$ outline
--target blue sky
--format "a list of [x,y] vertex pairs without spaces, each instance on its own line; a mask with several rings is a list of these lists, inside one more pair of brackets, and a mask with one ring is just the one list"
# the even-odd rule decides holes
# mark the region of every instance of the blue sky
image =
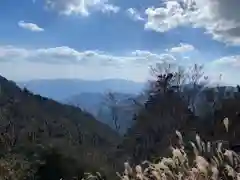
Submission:
[[240,5],[239,0],[232,0],[227,3],[223,0],[130,0],[34,0],[1,0],[0,5],[1,14],[0,19],[1,24],[0,33],[0,74],[12,80],[23,80],[47,78],[77,78],[88,79],[121,78],[144,82],[149,76],[149,66],[165,61],[169,61],[186,66],[196,63],[205,64],[205,73],[214,79],[221,73],[225,82],[232,83],[240,83],[238,79],[240,63],[240,16],[237,9]]

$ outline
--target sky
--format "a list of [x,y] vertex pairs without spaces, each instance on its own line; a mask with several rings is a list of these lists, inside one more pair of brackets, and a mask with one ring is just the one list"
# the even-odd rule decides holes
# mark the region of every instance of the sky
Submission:
[[119,78],[143,82],[149,78],[149,67],[159,63],[168,62],[188,67],[196,63],[204,65],[204,73],[216,81],[221,73],[223,81],[229,84],[240,83],[240,31],[240,15],[238,11],[240,4],[240,0],[111,0],[17,0],[0,0],[0,7],[1,14],[0,19],[1,26],[0,31],[0,74],[11,80],[20,81],[35,79],[78,78],[83,79],[100,79]]

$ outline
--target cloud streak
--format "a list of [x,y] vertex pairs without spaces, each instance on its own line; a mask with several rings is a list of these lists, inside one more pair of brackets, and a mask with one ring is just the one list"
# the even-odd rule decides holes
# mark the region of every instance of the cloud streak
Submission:
[[130,8],[126,10],[127,15],[133,20],[136,21],[145,21],[145,20],[138,11],[134,8]]
[[212,62],[213,64],[213,65],[217,66],[221,66],[227,68],[227,67],[238,68],[240,67],[240,55],[233,55],[231,56],[226,56],[216,60]]
[[194,46],[190,44],[180,43],[178,46],[174,47],[173,47],[170,49],[168,50],[167,48],[167,52],[174,53],[185,53],[190,52],[195,50],[195,47]]
[[66,46],[50,48],[30,49],[20,48],[13,46],[0,46],[0,62],[5,61],[22,61],[39,62],[51,64],[79,64],[83,65],[90,64],[104,66],[120,66],[128,64],[134,64],[145,65],[154,64],[158,62],[168,61],[168,62],[172,61],[176,61],[175,57],[169,54],[159,54],[153,53],[149,51],[137,50],[131,52],[124,55],[111,55],[111,54],[95,50],[83,51],[79,51]]
[[[89,79],[116,78],[122,78],[140,81],[144,81],[149,75],[149,67],[155,65],[156,63],[171,62],[177,62],[174,56],[166,53],[162,54],[154,53],[149,51],[139,50],[130,51],[121,55],[114,55],[96,50],[80,51],[66,46],[49,48],[42,48],[34,49],[22,48],[14,46],[0,46],[0,70],[3,75],[14,80],[34,78],[79,78]],[[14,72],[10,70],[12,66],[15,66]]]
[[[157,64],[165,63],[169,63],[178,65],[182,65],[187,67],[195,62],[191,60],[191,64],[184,64],[186,60],[182,59],[176,58],[175,53],[171,54],[170,51],[163,53],[155,53],[145,50],[135,50],[123,55],[113,55],[108,53],[95,50],[81,51],[66,46],[58,47],[33,49],[21,48],[13,46],[0,46],[0,54],[1,72],[2,72],[10,77],[16,78],[21,75],[24,78],[28,77],[30,72],[34,74],[33,70],[28,70],[28,66],[30,69],[34,68],[39,69],[37,74],[34,76],[45,77],[48,75],[52,77],[74,77],[76,74],[79,78],[84,74],[84,76],[94,78],[97,71],[101,71],[102,75],[99,77],[111,77],[114,73],[114,77],[121,78],[124,73],[127,75],[123,78],[131,77],[131,79],[142,80],[146,78],[149,72],[148,70],[149,66],[153,66]],[[228,56],[222,57],[216,60],[207,62],[204,64],[206,68],[206,75],[210,75],[212,77],[221,74],[230,82],[238,82],[237,78],[229,78],[229,75],[234,71],[237,75],[240,64],[240,55],[233,56]],[[186,48],[186,44],[180,44],[179,46],[171,48],[171,51],[179,53],[187,50],[191,50],[191,48]],[[17,65],[16,73],[9,70],[12,65]],[[48,74],[44,73],[48,67]],[[70,73],[65,75],[64,73]]]
[[24,29],[34,32],[42,32],[45,30],[37,25],[38,24],[23,22],[25,21],[19,21],[18,24],[18,26]]

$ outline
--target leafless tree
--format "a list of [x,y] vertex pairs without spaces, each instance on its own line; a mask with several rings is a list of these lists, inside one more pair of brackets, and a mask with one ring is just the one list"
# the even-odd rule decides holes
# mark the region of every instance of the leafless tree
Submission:
[[181,91],[184,86],[182,85],[186,84],[187,80],[187,74],[186,69],[179,65],[173,63],[169,63],[163,62],[165,63],[159,63],[157,64],[153,67],[151,67],[151,71],[150,72],[154,79],[153,82],[150,82],[150,89],[155,87],[151,87],[151,85],[154,86],[157,79],[158,79],[163,75],[169,75],[173,76],[169,79],[168,84],[172,86],[176,91]]
[[116,93],[110,91],[106,93],[105,98],[103,104],[109,109],[111,114],[111,118],[114,124],[115,129],[119,132],[120,131],[119,116],[119,101],[116,96]]
[[[174,90],[179,92],[183,92],[185,93],[181,93],[191,109],[192,109],[193,113],[195,113],[196,109],[195,105],[197,97],[201,93],[208,83],[208,76],[204,76],[204,66],[202,65],[194,64],[194,65],[187,68],[181,66],[173,63],[160,63],[155,65],[157,66],[151,67],[151,74],[154,78],[152,85],[156,85],[156,79],[163,75],[171,74],[172,76],[171,80],[167,82]],[[153,88],[157,88],[155,87],[150,87]]]
[[127,96],[123,98],[121,98],[117,97],[117,93],[115,93],[110,91],[105,94],[104,102],[103,100],[103,106],[107,107],[110,110],[111,118],[114,124],[115,129],[119,132],[120,132],[121,128],[121,122],[119,122],[124,120],[119,118],[121,118],[121,114],[125,114],[124,117],[127,118],[133,118],[134,114],[136,114],[140,109],[144,107],[144,103],[147,97],[146,98],[146,94],[144,91],[141,93],[137,95],[132,97]]
[[204,66],[202,65],[194,64],[194,65],[190,67],[187,73],[188,80],[187,81],[190,86],[190,92],[186,93],[188,94],[187,101],[188,99],[188,103],[194,114],[196,113],[196,103],[197,99],[206,87],[207,84],[208,86],[208,80],[209,80],[208,76],[204,76],[205,72],[204,71]]

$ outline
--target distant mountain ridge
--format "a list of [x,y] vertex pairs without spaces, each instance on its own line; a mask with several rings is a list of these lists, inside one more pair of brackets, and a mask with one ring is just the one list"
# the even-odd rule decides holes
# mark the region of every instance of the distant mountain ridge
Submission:
[[[75,95],[63,101],[62,102],[62,103],[72,105],[76,107],[78,107],[90,113],[98,120],[108,125],[114,129],[115,129],[114,123],[112,119],[111,108],[106,105],[106,101],[107,95],[102,93],[81,93],[77,95]],[[118,109],[118,113],[117,113],[119,120],[120,129],[120,133],[125,133],[128,127],[129,128],[132,124],[132,117],[134,112],[127,110],[129,111],[125,110],[131,108],[132,104],[131,103],[130,98],[135,98],[136,96],[137,95],[133,94],[115,93],[115,97],[121,105]]]
[[116,92],[122,93],[137,94],[143,90],[145,85],[145,83],[136,82],[127,80],[119,79],[109,79],[97,81],[92,81],[77,79],[51,79],[47,80],[42,79],[44,80],[34,80],[22,82],[17,82],[17,83],[21,88],[25,87],[26,88],[35,94],[39,94],[42,96],[50,98],[54,100],[61,101],[66,99],[72,96],[82,93],[104,93],[109,90]]
[[[52,99],[64,104],[72,105],[90,113],[98,120],[114,128],[113,122],[111,118],[111,114],[109,109],[103,105],[105,96],[108,91],[114,92],[117,96],[117,99],[122,101],[123,100],[132,97],[134,97],[141,92],[142,92],[145,86],[145,83],[141,83],[122,79],[108,79],[97,81],[92,81],[77,79],[53,79],[47,80],[41,79],[43,80],[34,80],[23,82],[19,82],[17,83],[19,87],[27,89],[35,94]],[[126,113],[122,111],[118,117],[122,120],[118,123],[120,123],[123,133],[131,124],[132,114]]]

